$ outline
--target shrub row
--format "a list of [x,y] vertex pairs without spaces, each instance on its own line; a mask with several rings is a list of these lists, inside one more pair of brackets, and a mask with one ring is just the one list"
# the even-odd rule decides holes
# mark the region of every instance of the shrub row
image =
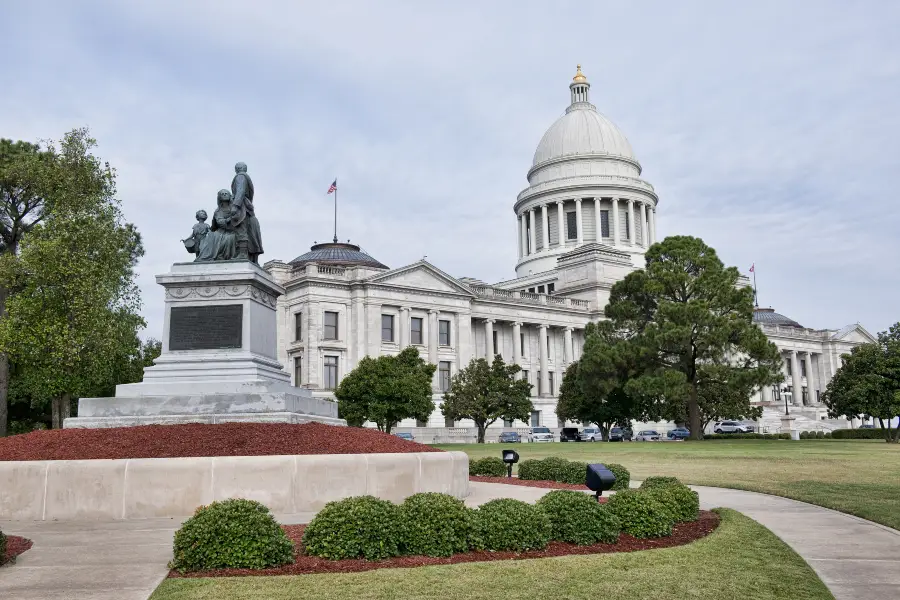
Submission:
[[800,439],[824,439],[833,437],[831,432],[825,432],[821,431],[804,431],[799,434]]
[[[571,461],[558,457],[548,457],[544,459],[529,459],[519,463],[518,472],[518,478],[525,480],[547,480],[579,485],[585,484],[587,467],[587,462]],[[612,489],[616,490],[627,489],[630,482],[630,474],[627,468],[619,464],[609,463],[605,465],[616,477],[616,482]]]
[[789,433],[768,434],[756,433],[730,433],[728,434],[705,434],[703,438],[705,440],[718,440],[741,439],[756,439],[779,440],[789,440],[791,438]]
[[4,556],[5,556],[7,547],[7,538],[5,534],[0,530],[0,564],[2,564]]
[[839,429],[832,432],[832,437],[835,439],[874,439],[883,440],[885,435],[884,430],[879,428],[868,428],[864,429]]
[[485,457],[477,460],[470,460],[469,467],[469,474],[476,476],[484,476],[501,477],[507,475],[507,466],[500,457]]
[[673,526],[677,523],[695,521],[699,518],[699,495],[673,477],[648,477],[638,490],[627,490],[619,491],[608,500],[608,508],[619,520],[623,531],[637,538],[663,537],[671,535]]

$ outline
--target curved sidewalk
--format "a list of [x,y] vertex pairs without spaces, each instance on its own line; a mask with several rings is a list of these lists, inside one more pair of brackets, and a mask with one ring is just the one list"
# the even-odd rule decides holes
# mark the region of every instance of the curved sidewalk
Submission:
[[[791,547],[809,564],[838,600],[883,600],[887,598],[900,598],[900,531],[853,516],[810,504],[785,498],[752,492],[714,487],[689,486],[700,493],[701,508],[727,507],[738,511],[764,525]],[[533,502],[551,490],[521,486],[476,482],[470,482],[471,494],[466,503],[474,507],[495,497],[510,497]]]

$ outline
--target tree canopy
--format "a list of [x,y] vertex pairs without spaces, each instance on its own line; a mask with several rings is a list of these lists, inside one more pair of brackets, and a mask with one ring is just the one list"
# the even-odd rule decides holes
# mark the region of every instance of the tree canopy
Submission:
[[356,368],[346,375],[335,390],[340,418],[346,419],[349,425],[361,427],[366,421],[374,422],[379,430],[389,433],[398,422],[407,417],[426,421],[435,408],[432,396],[432,378],[436,367],[421,358],[417,349],[413,347],[408,347],[395,356],[386,355],[375,358],[367,356],[360,360]]
[[701,440],[703,429],[708,421],[718,417],[743,418],[754,416],[756,412],[750,405],[750,395],[762,386],[776,383],[782,379],[780,357],[777,349],[752,322],[753,290],[740,284],[737,268],[726,268],[713,250],[699,239],[687,236],[674,236],[652,246],[646,253],[646,267],[630,274],[613,286],[606,312],[615,330],[634,347],[629,352],[641,373],[626,384],[625,391],[643,405],[647,416],[688,422],[692,438]]
[[483,358],[474,359],[463,369],[452,377],[449,389],[443,396],[442,412],[445,417],[455,420],[472,419],[477,429],[477,443],[485,443],[485,429],[499,419],[528,421],[533,405],[530,398],[532,385],[523,379],[516,379],[516,374],[522,369],[518,364],[506,364],[498,353],[490,364]]
[[831,417],[844,416],[848,418],[856,418],[868,415],[878,419],[887,442],[897,443],[900,438],[900,421],[896,427],[892,427],[892,420],[900,417],[900,323],[896,323],[889,330],[878,335],[878,341],[853,348],[850,353],[842,356],[843,363],[829,383],[822,399],[828,409]]

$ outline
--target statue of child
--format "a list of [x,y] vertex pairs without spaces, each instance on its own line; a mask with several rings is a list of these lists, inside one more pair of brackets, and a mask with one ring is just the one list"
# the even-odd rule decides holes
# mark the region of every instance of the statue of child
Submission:
[[206,243],[208,235],[210,231],[210,225],[206,223],[208,216],[205,210],[202,209],[197,212],[195,216],[198,222],[193,226],[191,236],[183,241],[187,250],[196,255],[195,261],[206,260],[212,259],[208,255],[207,257],[209,244]]

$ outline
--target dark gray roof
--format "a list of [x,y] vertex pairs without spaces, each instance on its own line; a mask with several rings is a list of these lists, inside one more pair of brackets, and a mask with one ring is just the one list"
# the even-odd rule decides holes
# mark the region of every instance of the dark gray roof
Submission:
[[350,243],[328,242],[312,245],[310,251],[290,261],[291,266],[298,267],[311,263],[335,266],[365,266],[382,269],[388,269],[388,267],[371,256],[361,251],[360,247]]
[[758,307],[754,309],[753,318],[753,322],[774,325],[794,327],[799,328],[803,328],[799,323],[785,316],[775,312],[773,308],[760,308]]

